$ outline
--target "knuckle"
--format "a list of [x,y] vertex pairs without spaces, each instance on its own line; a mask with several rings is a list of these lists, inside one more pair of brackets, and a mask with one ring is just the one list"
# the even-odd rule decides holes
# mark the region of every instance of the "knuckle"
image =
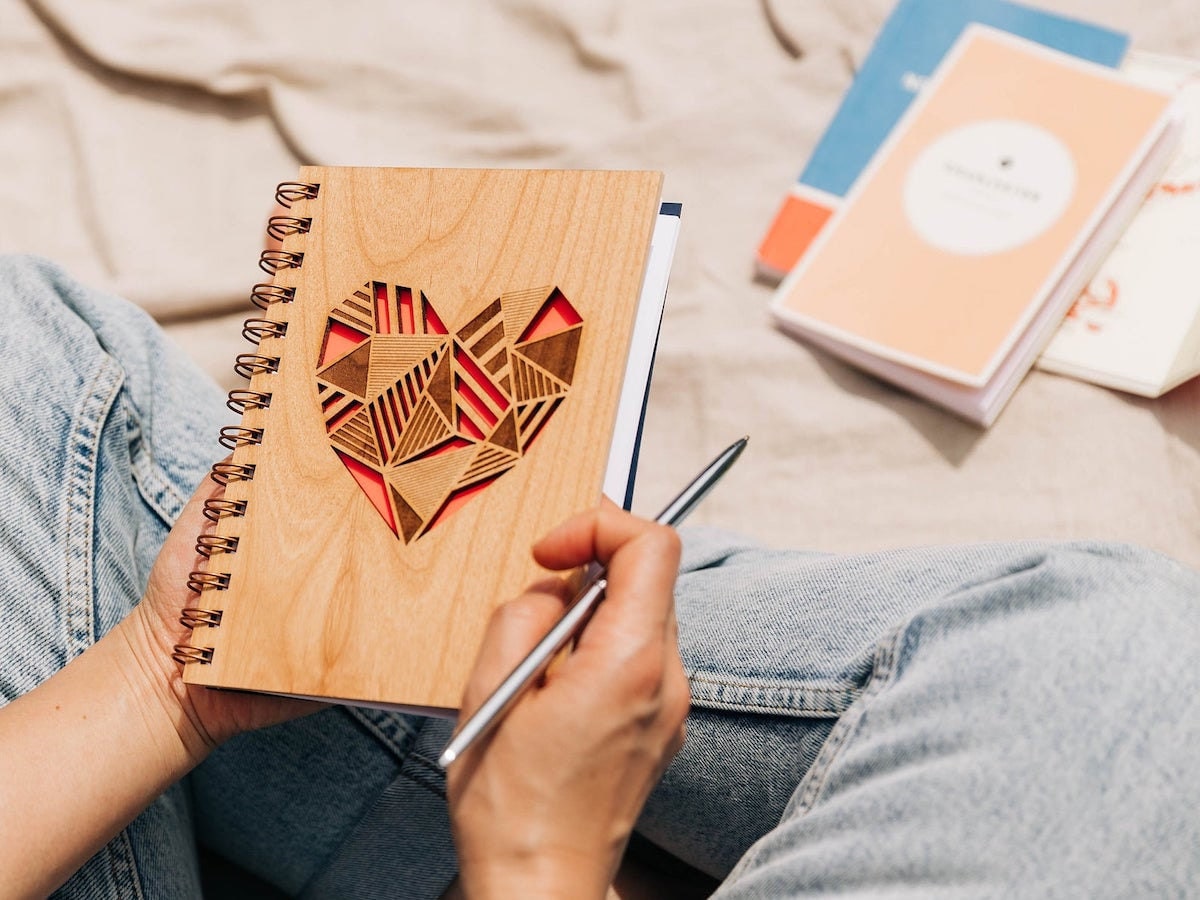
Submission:
[[652,522],[647,532],[648,538],[654,542],[656,550],[661,553],[671,555],[678,555],[681,551],[681,541],[677,531],[669,526]]
[[493,626],[505,631],[526,626],[541,621],[544,616],[544,605],[541,598],[532,594],[527,594],[500,604],[492,613],[492,622]]
[[660,656],[649,647],[629,655],[620,663],[620,676],[626,691],[635,696],[650,698],[659,698],[663,693],[666,677],[666,673]]
[[648,648],[646,652],[641,652],[625,657],[613,673],[613,682],[619,684],[621,694],[630,702],[641,704],[645,708],[653,711],[654,718],[673,729],[685,720],[690,710],[690,692],[685,673],[676,665],[664,664],[661,653],[654,652]]

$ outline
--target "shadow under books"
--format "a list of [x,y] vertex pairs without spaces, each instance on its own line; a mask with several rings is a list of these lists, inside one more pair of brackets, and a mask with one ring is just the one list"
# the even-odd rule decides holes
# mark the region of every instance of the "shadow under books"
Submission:
[[1200,454],[1200,376],[1176,387],[1156,399],[1145,398],[1119,392],[1115,392],[1125,403],[1152,412],[1165,432],[1180,440],[1194,451]]
[[964,463],[978,442],[986,434],[984,430],[850,365],[815,347],[805,345],[804,349],[809,352],[835,385],[840,389],[884,405],[901,417],[937,451],[951,465],[958,467]]

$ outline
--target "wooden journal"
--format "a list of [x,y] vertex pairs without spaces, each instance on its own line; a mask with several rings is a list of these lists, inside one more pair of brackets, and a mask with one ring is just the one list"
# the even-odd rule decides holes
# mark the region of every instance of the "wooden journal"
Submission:
[[628,172],[306,167],[276,193],[289,212],[270,221],[283,249],[265,251],[259,264],[273,276],[252,291],[261,313],[246,321],[245,333],[258,347],[236,360],[249,385],[229,395],[242,423],[222,429],[222,442],[234,452],[212,472],[226,491],[205,508],[213,527],[197,541],[204,563],[188,581],[193,595],[183,615],[192,639],[175,650],[189,683],[437,713],[455,710],[491,610],[545,574],[531,559],[530,545],[559,521],[598,502],[606,475],[629,473],[637,444],[613,436],[637,427],[650,366],[629,367],[630,359],[652,356],[665,287],[663,264],[650,265],[652,244],[673,250],[673,231],[663,237],[659,172]]

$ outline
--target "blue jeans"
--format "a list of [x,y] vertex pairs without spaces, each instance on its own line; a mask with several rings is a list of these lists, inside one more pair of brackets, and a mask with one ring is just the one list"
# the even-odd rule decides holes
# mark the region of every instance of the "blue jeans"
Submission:
[[[1185,896],[1200,892],[1200,674],[1192,663],[1200,644],[1200,577],[1172,561],[1136,547],[1094,544],[995,544],[842,556],[768,550],[715,530],[688,531],[677,597],[682,652],[694,695],[688,742],[648,802],[638,832],[652,843],[720,879],[724,898],[843,895],[856,897]],[[0,514],[0,703],[31,689],[96,640],[135,605],[168,527],[220,451],[215,433],[232,419],[217,389],[133,306],[81,287],[49,263],[0,257]],[[157,801],[60,889],[63,897],[199,897],[197,840],[288,893],[308,897],[431,897],[440,894],[456,872],[440,773],[432,761],[450,732],[444,721],[341,708],[232,740]]]

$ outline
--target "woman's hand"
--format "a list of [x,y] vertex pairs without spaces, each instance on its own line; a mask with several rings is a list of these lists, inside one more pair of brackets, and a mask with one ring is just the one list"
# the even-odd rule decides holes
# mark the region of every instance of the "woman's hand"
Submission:
[[[634,518],[611,504],[568,521],[541,540],[533,550],[539,564],[561,571],[598,560],[608,567],[607,597],[598,607],[571,652],[515,704],[493,731],[460,756],[448,773],[450,807],[460,859],[461,887],[468,897],[603,897],[614,876],[630,832],[650,791],[682,743],[690,696],[677,648],[672,592],[681,550],[674,530]],[[464,721],[561,616],[567,596],[562,581],[540,584],[495,612],[464,696],[462,714]]]
[[[222,488],[207,478],[193,495],[168,536],[152,569],[143,601],[119,627],[126,630],[132,650],[131,659],[173,717],[181,739],[196,763],[218,744],[240,732],[263,727],[321,709],[319,704],[265,695],[215,690],[183,684],[181,665],[171,657],[175,644],[190,643],[192,632],[179,622],[183,607],[204,605],[201,599],[187,588],[188,575],[205,561],[195,549],[197,535],[211,532],[215,526],[203,516],[204,501],[222,495]],[[220,555],[212,557],[219,563]]]

